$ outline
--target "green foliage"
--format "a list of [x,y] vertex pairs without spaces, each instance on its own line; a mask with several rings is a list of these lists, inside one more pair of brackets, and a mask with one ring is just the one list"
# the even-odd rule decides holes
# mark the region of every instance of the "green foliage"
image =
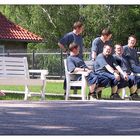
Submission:
[[85,42],[87,46],[90,46],[90,40],[94,39],[97,35],[100,35],[100,32],[103,28],[108,27],[110,28],[113,34],[113,43],[120,43],[125,44],[127,43],[127,39],[130,34],[135,34],[139,36],[139,28],[140,20],[139,16],[138,16],[140,12],[140,8],[139,6],[119,5],[89,5],[82,7],[80,10],[80,14],[84,16],[86,29],[86,34],[85,39],[86,37],[86,42]]
[[61,63],[60,65],[61,59],[59,54],[57,55],[36,55],[35,60],[35,68],[38,69],[48,69],[49,71],[49,75],[55,75],[59,76],[61,72],[60,71],[60,67]]
[[47,40],[47,43],[41,44],[30,43],[29,45],[30,49],[36,49],[34,50],[41,48],[58,48],[57,43],[60,37],[65,33],[72,30],[72,28],[73,22],[79,19],[79,5],[2,5],[4,6],[0,6],[0,11],[8,18],[12,21],[18,24],[32,32],[37,34],[43,37],[45,43]]
[[140,5],[0,5],[0,11],[9,19],[15,23],[18,24],[32,32],[41,36],[44,38],[44,43],[28,43],[28,50],[40,50],[40,48],[58,48],[57,42],[64,34],[72,30],[72,26],[75,21],[80,19],[85,23],[84,41],[85,47],[91,47],[91,41],[100,34],[101,30],[106,27],[110,27],[113,33],[113,43],[120,43],[125,44],[127,43],[127,39],[130,34],[136,34],[139,39],[140,35],[140,16],[139,18],[140,10]]
[[45,5],[41,5],[40,7],[42,10],[45,17],[44,18],[45,23],[44,24],[46,29],[46,33],[44,35],[46,38],[48,47],[50,48],[54,47],[58,47],[57,45],[58,41],[62,35],[63,36],[66,32],[68,32],[72,30],[72,26],[74,21],[79,19],[79,6],[71,5],[51,5],[53,6]]

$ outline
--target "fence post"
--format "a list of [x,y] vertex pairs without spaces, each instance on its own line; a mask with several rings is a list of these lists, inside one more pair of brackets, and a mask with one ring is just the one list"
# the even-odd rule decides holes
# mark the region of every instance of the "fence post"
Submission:
[[[33,50],[32,55],[32,69],[35,69],[35,50]],[[34,74],[32,74],[32,78],[34,78]]]
[[60,77],[62,80],[62,71],[63,59],[63,52],[61,48],[61,58],[60,62],[61,60],[60,65]]
[[36,68],[35,67],[35,50],[33,50],[32,57],[32,69]]

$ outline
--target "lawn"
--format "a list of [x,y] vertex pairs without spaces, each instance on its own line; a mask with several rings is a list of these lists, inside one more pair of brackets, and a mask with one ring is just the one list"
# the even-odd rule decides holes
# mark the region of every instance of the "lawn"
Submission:
[[[46,89],[46,93],[50,93],[57,94],[57,96],[51,95],[46,95],[46,100],[64,100],[64,97],[62,95],[64,94],[63,85],[63,83],[61,82],[47,82]],[[24,99],[24,95],[23,94],[15,93],[6,93],[6,96],[2,97],[3,96],[0,96],[0,100],[22,100]],[[23,91],[24,89],[24,87],[22,86],[0,86],[0,89],[6,90],[19,91]],[[103,90],[102,97],[106,99],[107,98],[109,98],[111,90],[109,89],[111,88],[106,88]],[[30,91],[35,92],[40,92],[40,87],[38,86],[32,86],[31,88],[30,86]],[[29,100],[38,100],[41,98],[36,96],[34,97],[29,98]],[[89,91],[87,87],[86,91],[87,89],[86,93],[88,94]],[[80,91],[79,89],[78,94]],[[59,96],[60,94],[61,96]]]

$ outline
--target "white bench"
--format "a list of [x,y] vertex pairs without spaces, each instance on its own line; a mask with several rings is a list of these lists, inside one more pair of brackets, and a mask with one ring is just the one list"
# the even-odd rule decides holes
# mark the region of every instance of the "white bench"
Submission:
[[[66,93],[65,100],[68,100],[69,97],[80,97],[83,99],[81,100],[86,100],[86,88],[87,84],[85,76],[87,75],[87,72],[78,72],[74,73],[76,72],[70,73],[67,68],[67,63],[65,58],[64,60],[65,73],[66,79]],[[80,96],[79,94],[72,94],[74,95],[70,94],[71,87],[81,87],[81,92]],[[73,81],[73,77],[75,74],[79,74],[83,76],[82,77],[80,81],[74,80]]]
[[[87,85],[85,77],[86,76],[86,72],[82,72],[72,73],[68,72],[67,67],[66,59],[64,59],[64,64],[65,70],[66,82],[67,82],[66,85],[67,85],[66,89],[67,87],[65,99],[68,100],[69,97],[76,97],[74,96],[78,97],[81,97],[83,101],[84,100],[86,99],[86,87]],[[78,87],[76,86],[81,87],[81,95],[71,95],[70,92],[71,87]],[[82,79],[79,81],[75,81],[71,80],[71,79],[74,74],[80,74],[82,75]],[[93,65],[92,61],[85,61],[86,65],[91,69],[93,69]],[[126,88],[122,88],[122,98],[123,100],[126,96],[127,98],[126,89]]]
[[[2,56],[4,57],[0,57],[0,85],[21,85],[25,86],[24,96],[24,100],[27,100],[28,96],[30,96],[30,92],[28,86],[35,85],[41,86],[41,98],[44,99],[45,99],[45,92],[46,80],[46,76],[48,73],[48,71],[46,70],[28,70],[28,66],[27,59],[26,57],[19,58],[21,57],[6,57]],[[31,79],[29,73],[40,73],[41,75],[40,79]]]

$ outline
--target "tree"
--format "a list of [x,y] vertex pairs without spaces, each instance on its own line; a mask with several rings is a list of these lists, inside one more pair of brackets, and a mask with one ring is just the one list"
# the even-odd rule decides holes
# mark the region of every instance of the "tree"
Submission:
[[65,33],[71,30],[73,22],[79,19],[79,5],[3,5],[5,6],[0,6],[0,11],[9,19],[15,23],[18,24],[32,32],[40,35],[44,38],[44,42],[48,41],[47,42],[47,43],[36,44],[32,43],[28,45],[29,47],[33,49],[46,48],[58,48],[57,43],[59,38]]
[[33,49],[38,50],[41,48],[58,48],[57,43],[60,38],[66,33],[72,30],[72,26],[74,22],[80,19],[84,22],[85,28],[84,37],[84,41],[85,47],[90,48],[91,46],[91,41],[96,37],[100,35],[100,31],[105,27],[109,27],[113,33],[113,37],[112,39],[114,44],[117,43],[127,44],[127,39],[130,34],[136,34],[140,38],[140,20],[139,16],[140,10],[140,5],[1,5],[0,10],[6,17],[15,23],[18,24],[32,32],[41,36],[44,38],[44,43],[30,43],[28,46],[29,50]]
[[129,35],[131,34],[135,34],[138,36],[140,36],[140,32],[139,34],[140,28],[139,29],[140,21],[139,15],[140,11],[140,6],[135,6],[137,5],[132,6],[128,5],[88,5],[83,7],[80,9],[80,13],[83,17],[84,16],[86,28],[86,34],[85,39],[86,37],[86,42],[87,46],[90,46],[90,43],[92,39],[99,35],[100,31],[105,27],[109,27],[112,30],[113,34],[113,40],[114,44],[116,43],[120,43],[125,44]]

